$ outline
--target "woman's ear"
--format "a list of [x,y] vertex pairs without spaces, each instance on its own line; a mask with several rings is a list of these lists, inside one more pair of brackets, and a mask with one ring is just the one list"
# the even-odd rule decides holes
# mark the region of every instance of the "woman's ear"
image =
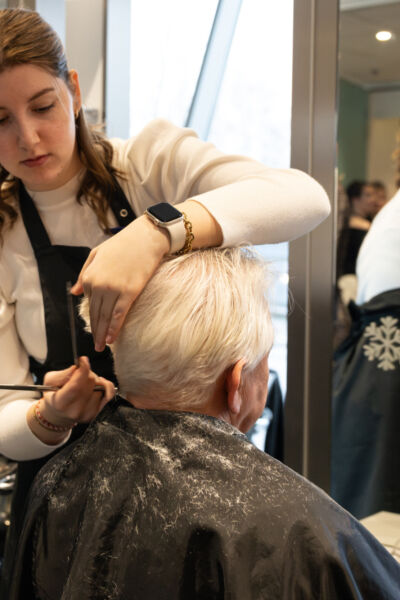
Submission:
[[227,371],[225,383],[227,398],[227,407],[231,419],[231,423],[235,425],[241,412],[243,400],[240,390],[240,386],[242,381],[242,374],[243,368],[246,362],[244,359],[240,359]]
[[69,80],[73,95],[73,106],[75,118],[76,118],[82,106],[81,93],[78,74],[73,68],[69,72]]

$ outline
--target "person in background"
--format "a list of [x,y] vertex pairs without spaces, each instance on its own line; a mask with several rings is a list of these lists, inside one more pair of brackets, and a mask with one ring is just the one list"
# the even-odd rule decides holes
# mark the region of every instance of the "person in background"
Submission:
[[339,233],[337,243],[336,266],[335,311],[335,317],[333,343],[334,350],[347,338],[351,325],[351,318],[348,308],[349,303],[355,300],[357,292],[357,279],[355,273],[356,260],[362,242],[371,224],[371,220],[376,212],[377,203],[375,189],[364,181],[355,180],[346,187],[347,207],[344,212],[342,220],[342,228]]
[[371,182],[371,186],[375,189],[375,214],[371,215],[373,219],[376,215],[387,202],[388,198],[387,190],[385,184],[381,181],[376,180]]
[[[265,405],[268,381],[268,355],[274,338],[268,307],[268,281],[265,264],[249,249],[217,249],[200,251],[162,263],[130,311],[112,349],[122,398],[109,403],[80,439],[46,464],[35,481],[14,567],[8,600],[39,598],[81,600],[92,598],[146,599],[259,599],[305,598],[323,600],[367,598],[397,600],[400,567],[386,550],[352,517],[315,486],[251,444],[244,435],[260,415]],[[89,322],[88,306],[84,303],[82,313]]]
[[400,190],[383,207],[375,217],[359,251],[356,268],[358,287],[356,302],[351,305],[351,328],[347,337],[336,351],[334,359],[333,394],[332,456],[332,496],[343,506],[360,518],[382,511],[400,513],[400,444],[399,440],[400,406],[399,400],[400,386]]
[[376,213],[376,192],[372,185],[368,184],[364,181],[353,181],[347,186],[346,191],[348,202],[348,213],[344,220],[343,227],[338,239],[337,256],[337,282],[344,275],[355,274],[355,265],[359,249],[364,238],[371,224],[371,220]]
[[[59,391],[39,397],[35,391],[0,391],[0,453],[19,462],[9,543],[14,544],[32,478],[51,453],[81,434],[83,427],[72,425],[92,420],[113,394],[113,386],[105,382],[114,378],[111,354],[104,344],[114,342],[128,311],[165,255],[202,247],[233,246],[246,241],[256,244],[282,242],[304,234],[319,224],[329,213],[329,201],[322,187],[309,176],[294,169],[270,169],[246,157],[223,154],[211,144],[200,141],[192,130],[180,128],[162,119],[155,120],[129,140],[110,140],[87,128],[77,71],[69,69],[61,42],[50,26],[35,12],[22,9],[2,9],[0,19],[0,383],[18,385],[47,382],[47,373],[58,371],[57,385],[62,386],[71,376],[72,357],[65,284],[76,282],[71,291],[78,296],[85,291],[89,298],[93,338],[83,331],[82,321],[77,320],[79,354],[88,356],[92,371],[85,393]],[[83,373],[86,380],[90,371],[89,362],[83,361],[75,379]],[[94,390],[95,378],[100,378],[106,394]]]

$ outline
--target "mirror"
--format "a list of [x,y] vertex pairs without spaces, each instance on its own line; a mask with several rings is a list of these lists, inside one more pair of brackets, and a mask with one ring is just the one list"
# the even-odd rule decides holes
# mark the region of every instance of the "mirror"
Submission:
[[[359,519],[383,510],[400,513],[400,444],[397,440],[400,417],[398,400],[400,389],[400,287],[383,282],[383,273],[388,270],[387,282],[391,280],[390,265],[380,253],[384,245],[379,242],[377,226],[388,214],[388,204],[381,214],[383,205],[396,193],[398,175],[395,154],[399,149],[400,113],[400,1],[341,0],[339,35],[338,210],[336,317],[334,348],[332,454],[332,496]],[[365,279],[366,272],[369,278],[367,287]],[[400,241],[400,223],[397,237]]]

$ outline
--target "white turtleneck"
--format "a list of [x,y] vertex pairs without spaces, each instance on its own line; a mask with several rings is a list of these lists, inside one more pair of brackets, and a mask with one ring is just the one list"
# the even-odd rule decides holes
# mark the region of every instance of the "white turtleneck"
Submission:
[[356,269],[358,282],[357,303],[362,304],[370,300],[377,295],[390,290],[400,288],[400,189],[391,200],[382,208],[374,219],[368,232],[361,245],[357,260]]

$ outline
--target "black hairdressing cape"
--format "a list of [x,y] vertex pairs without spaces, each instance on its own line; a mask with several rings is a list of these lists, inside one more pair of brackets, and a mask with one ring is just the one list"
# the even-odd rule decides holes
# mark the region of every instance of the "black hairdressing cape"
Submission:
[[361,306],[351,304],[352,326],[349,336],[338,348],[335,354],[333,384],[332,458],[332,483],[331,492],[336,501],[358,518],[362,518],[380,511],[400,512],[400,289],[394,289],[380,294]]
[[245,436],[223,421],[197,414],[138,410],[120,399],[109,404],[76,443],[57,455],[43,467],[34,484],[16,559],[12,587],[6,600],[38,598],[48,600],[149,600],[346,599],[359,598],[375,600],[399,598],[400,567],[384,548],[352,517],[317,488],[274,459],[252,446]]

